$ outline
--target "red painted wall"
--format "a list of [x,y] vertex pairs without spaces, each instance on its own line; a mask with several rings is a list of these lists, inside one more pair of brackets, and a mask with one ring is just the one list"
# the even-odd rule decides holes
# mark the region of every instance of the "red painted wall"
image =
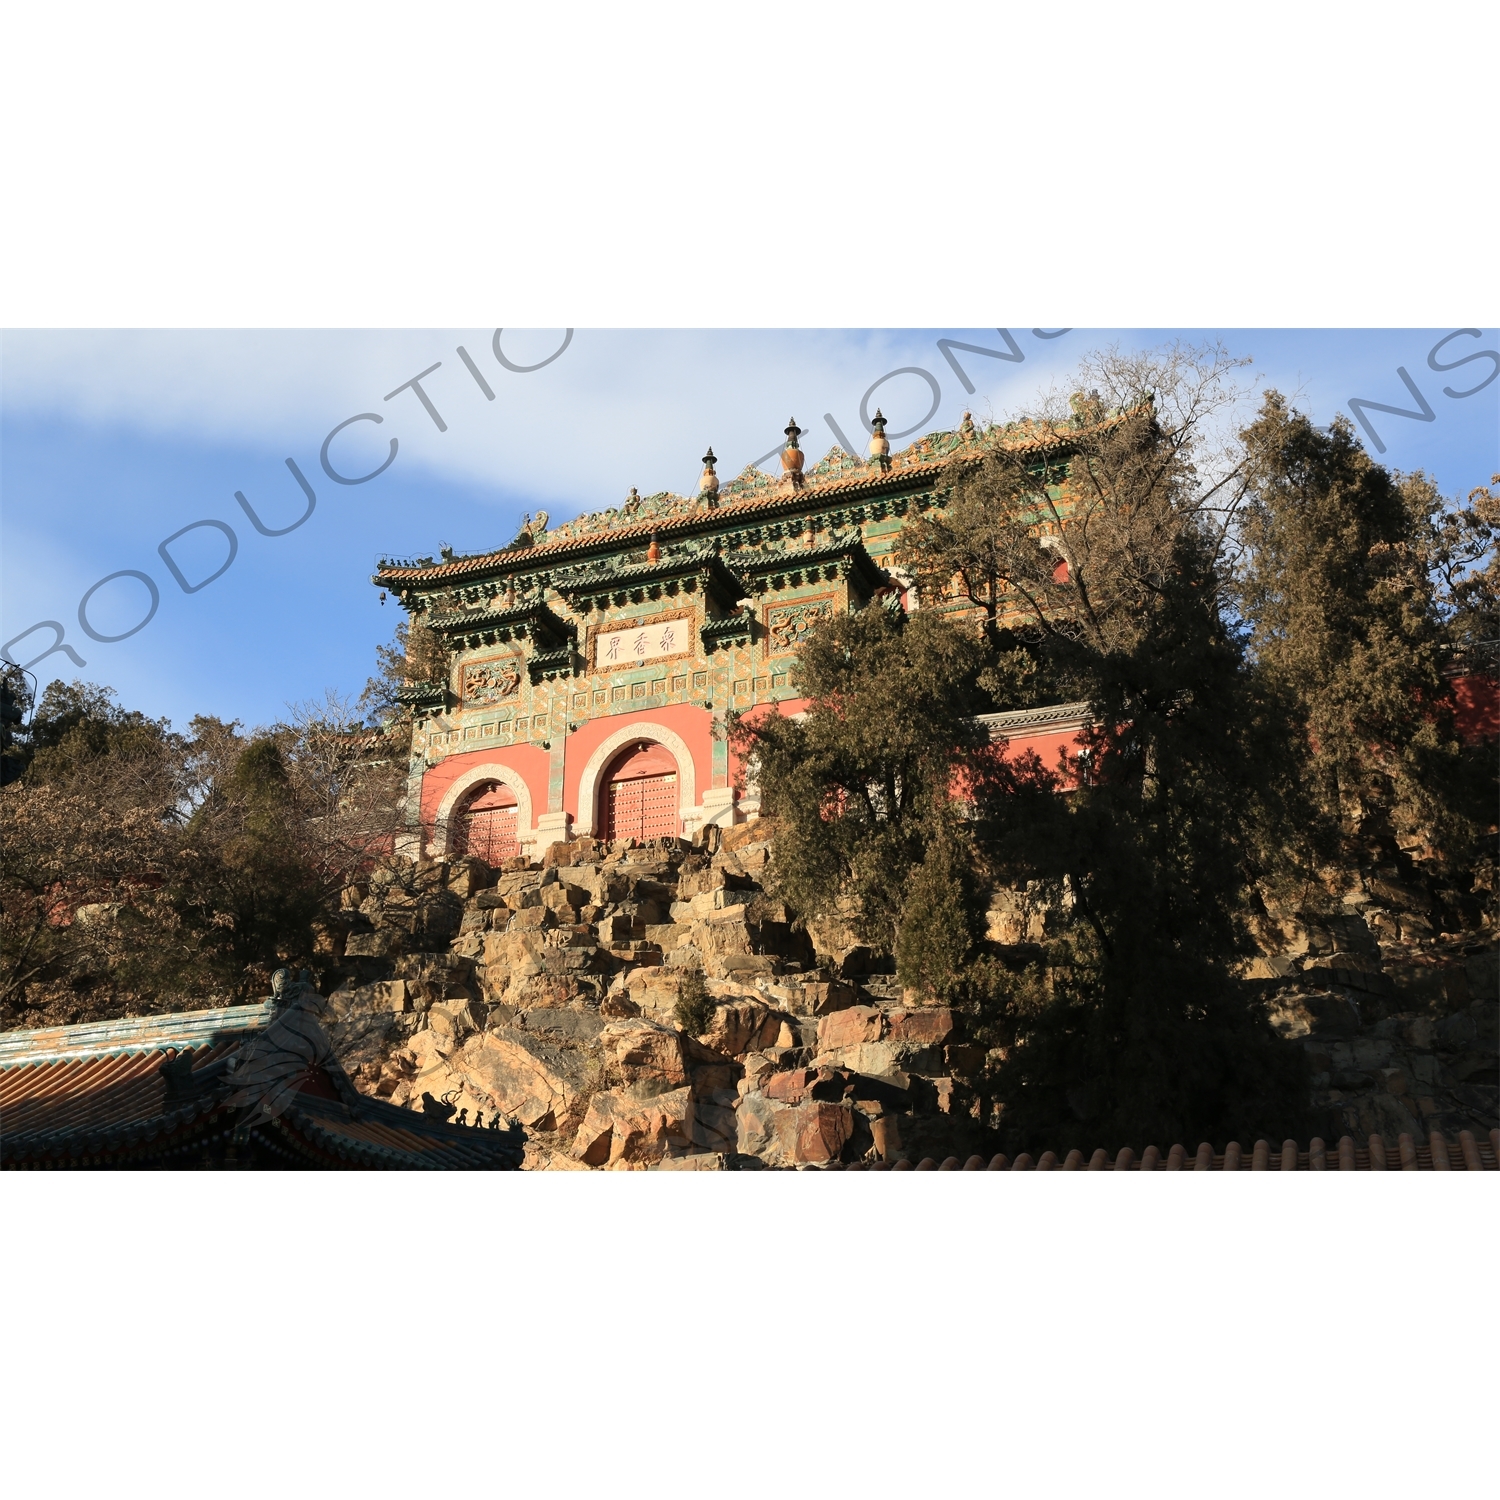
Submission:
[[1455,715],[1455,728],[1465,741],[1472,743],[1500,736],[1500,680],[1486,674],[1472,674],[1452,679],[1451,686]]
[[1066,751],[1070,762],[1076,757],[1080,748],[1079,731],[1069,730],[1023,737],[1019,736],[1011,738],[999,746],[1003,755],[1015,759],[1035,750],[1046,770],[1058,774],[1061,770],[1059,759],[1060,753]]
[[[658,723],[682,737],[693,757],[698,803],[712,784],[712,714],[706,709],[681,703],[589,720],[567,739],[564,775],[564,808],[577,819],[580,815],[578,803],[583,768],[600,744],[617,731],[635,724]],[[529,788],[534,819],[548,811],[549,753],[535,744],[492,746],[451,755],[425,772],[422,786],[421,813],[425,836],[430,837],[441,802],[457,778],[484,765],[501,765],[519,774]],[[1077,733],[1069,731],[1012,739],[1004,752],[1016,756],[1034,748],[1048,770],[1057,771],[1059,750],[1075,755],[1078,747]],[[751,723],[773,712],[789,718],[807,708],[809,699],[797,698],[754,708],[745,717]],[[743,764],[731,747],[729,753],[729,784],[743,787]],[[1463,679],[1489,683],[1489,712],[1493,720],[1497,714],[1493,682],[1487,679]]]
[[704,792],[712,786],[712,715],[709,710],[689,704],[677,704],[591,719],[567,738],[564,784],[564,808],[578,820],[582,815],[578,803],[582,774],[585,766],[601,743],[616,732],[638,723],[655,722],[676,733],[688,746],[693,759],[697,801],[701,803]]
[[421,815],[425,837],[430,837],[442,799],[456,780],[471,770],[484,765],[501,765],[518,773],[526,783],[531,796],[533,817],[538,817],[547,810],[549,754],[536,745],[523,744],[510,746],[491,746],[475,751],[452,754],[426,771],[422,782]]
[[[1018,756],[1034,749],[1048,771],[1059,772],[1059,753],[1065,749],[1070,759],[1076,757],[1079,747],[1079,732],[1071,730],[1014,738],[1000,745],[1000,753]],[[745,722],[753,726],[774,711],[788,718],[806,710],[811,700],[797,697],[774,705],[758,705],[743,716]],[[743,764],[731,745],[729,761],[731,785],[743,786]]]
[[[792,717],[804,711],[812,701],[804,697],[784,700],[778,703],[756,705],[742,715],[743,722],[752,727],[773,713],[785,717]],[[728,784],[743,792],[745,786],[743,761],[736,753],[731,742],[728,755]]]

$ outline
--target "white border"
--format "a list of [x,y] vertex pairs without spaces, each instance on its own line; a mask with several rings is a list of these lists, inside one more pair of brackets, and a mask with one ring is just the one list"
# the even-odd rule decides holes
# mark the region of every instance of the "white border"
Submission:
[[688,745],[676,732],[650,721],[638,721],[613,732],[593,751],[584,767],[579,786],[578,803],[574,826],[574,837],[592,836],[599,822],[597,803],[600,779],[609,762],[620,749],[636,740],[654,740],[672,753],[678,764],[679,816],[685,832],[691,832],[701,819],[702,811],[697,805],[695,767]]
[[446,859],[452,831],[449,826],[454,810],[466,794],[477,784],[487,781],[500,781],[517,795],[517,841],[525,851],[536,841],[530,790],[520,773],[497,762],[487,762],[465,772],[454,781],[444,796],[436,814],[428,848],[429,856]]

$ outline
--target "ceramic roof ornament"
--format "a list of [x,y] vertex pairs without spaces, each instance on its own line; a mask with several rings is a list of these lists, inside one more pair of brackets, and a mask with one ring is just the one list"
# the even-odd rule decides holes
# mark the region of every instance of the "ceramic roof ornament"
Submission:
[[784,477],[790,480],[794,488],[801,488],[803,481],[803,468],[806,457],[800,448],[798,440],[803,430],[796,424],[794,416],[784,430],[787,438],[787,442],[781,453],[781,461]]
[[702,459],[704,466],[700,477],[699,496],[703,503],[712,508],[716,503],[719,491],[719,483],[715,469],[716,461],[711,445]]
[[868,453],[871,463],[879,466],[884,471],[890,469],[890,441],[885,432],[887,421],[879,408],[871,422],[872,432]]

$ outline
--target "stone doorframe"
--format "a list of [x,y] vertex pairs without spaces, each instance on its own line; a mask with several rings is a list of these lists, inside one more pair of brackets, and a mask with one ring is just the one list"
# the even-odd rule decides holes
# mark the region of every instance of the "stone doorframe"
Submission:
[[445,859],[451,857],[452,825],[455,813],[465,798],[478,784],[493,781],[502,783],[515,793],[517,800],[517,840],[522,851],[529,853],[536,842],[531,793],[523,777],[511,768],[495,763],[489,763],[472,768],[456,779],[444,796],[437,812],[428,849],[430,857]]
[[653,741],[660,744],[672,754],[677,764],[679,815],[685,832],[691,833],[702,821],[702,809],[697,806],[695,766],[689,748],[680,735],[662,725],[647,721],[633,723],[608,736],[593,752],[584,766],[579,787],[577,815],[573,830],[574,837],[592,836],[600,826],[599,803],[602,778],[610,763],[622,749],[640,740]]

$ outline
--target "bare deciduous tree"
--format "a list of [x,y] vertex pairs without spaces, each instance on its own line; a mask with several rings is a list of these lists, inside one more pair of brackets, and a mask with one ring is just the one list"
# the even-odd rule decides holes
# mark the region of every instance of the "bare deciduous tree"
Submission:
[[963,456],[954,461],[952,492],[941,509],[930,510],[905,527],[897,555],[933,598],[956,600],[981,611],[986,629],[1022,639],[1056,638],[1076,641],[1097,653],[1129,651],[1152,627],[1181,536],[1192,532],[1215,566],[1235,546],[1235,519],[1246,493],[1243,453],[1234,437],[1249,392],[1236,375],[1245,363],[1218,346],[1174,347],[1137,356],[1110,349],[1084,359],[1066,399],[1052,391],[1029,413],[992,431],[994,445],[981,463]]

